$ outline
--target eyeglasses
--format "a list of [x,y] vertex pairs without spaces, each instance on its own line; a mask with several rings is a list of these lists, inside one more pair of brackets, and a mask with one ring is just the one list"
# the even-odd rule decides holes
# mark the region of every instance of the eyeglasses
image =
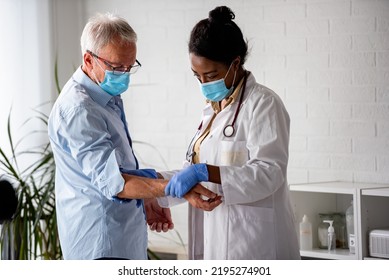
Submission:
[[133,74],[137,72],[137,70],[141,67],[141,63],[137,60],[136,59],[136,64],[132,65],[127,67],[122,65],[120,66],[115,67],[112,65],[106,60],[100,57],[94,53],[88,50],[86,51],[94,57],[102,61],[106,66],[110,68],[113,73],[113,74],[120,75],[125,73],[128,72],[131,74]]

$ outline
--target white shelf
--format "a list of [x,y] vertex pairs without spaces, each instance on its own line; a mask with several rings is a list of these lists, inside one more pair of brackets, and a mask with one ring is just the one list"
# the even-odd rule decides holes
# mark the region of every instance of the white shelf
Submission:
[[389,187],[382,187],[384,188],[380,188],[364,189],[362,191],[362,195],[369,196],[378,196],[389,197]]
[[[292,205],[298,223],[304,214],[307,214],[311,220],[313,231],[313,246],[317,248],[318,240],[316,232],[319,223],[318,218],[318,213],[341,212],[345,212],[351,201],[354,201],[354,231],[356,235],[356,250],[355,254],[350,254],[348,249],[338,249],[334,252],[329,252],[323,249],[314,249],[310,251],[301,251],[301,256],[310,258],[348,260],[359,259],[368,259],[369,255],[367,242],[368,236],[368,232],[372,229],[389,226],[389,216],[385,214],[389,212],[389,185],[366,183],[357,183],[336,181],[334,182],[324,182],[297,184],[290,185]],[[298,224],[295,226],[298,230]]]
[[300,252],[301,256],[305,257],[321,259],[328,259],[349,260],[353,260],[357,259],[355,254],[350,254],[348,249],[337,249],[334,251],[328,252],[328,250],[324,249],[314,249],[312,250],[301,250]]
[[384,196],[389,196],[389,185],[385,185],[368,183],[355,183],[339,181],[331,181],[327,182],[306,183],[302,184],[294,184],[290,185],[290,191],[297,191],[320,192],[326,193],[347,194],[355,194],[356,191],[363,191],[369,193],[369,189],[372,192],[376,191],[379,192],[381,191]]

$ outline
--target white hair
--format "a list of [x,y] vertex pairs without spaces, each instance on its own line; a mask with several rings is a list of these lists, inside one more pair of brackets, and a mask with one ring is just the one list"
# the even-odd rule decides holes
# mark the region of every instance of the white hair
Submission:
[[83,32],[81,36],[81,50],[83,54],[88,50],[98,54],[100,50],[108,44],[112,42],[118,36],[125,42],[132,43],[136,43],[137,39],[137,36],[135,32],[125,19],[116,15],[109,13],[103,14],[97,14],[89,19],[89,20],[85,26]]

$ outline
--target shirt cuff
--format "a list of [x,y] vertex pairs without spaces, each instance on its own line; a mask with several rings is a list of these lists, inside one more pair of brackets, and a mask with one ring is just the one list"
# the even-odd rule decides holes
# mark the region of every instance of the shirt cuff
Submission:
[[116,159],[115,150],[113,150],[107,160],[104,168],[96,179],[96,183],[98,187],[101,191],[104,196],[111,200],[114,197],[123,190],[125,181],[120,172],[118,164]]

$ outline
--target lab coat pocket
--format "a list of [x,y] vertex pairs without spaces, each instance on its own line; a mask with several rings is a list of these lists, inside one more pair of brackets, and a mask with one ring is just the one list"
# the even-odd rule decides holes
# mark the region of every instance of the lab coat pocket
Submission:
[[221,141],[220,160],[220,165],[229,166],[241,166],[245,164],[248,160],[249,158],[248,154],[248,150],[246,146],[246,141]]
[[229,246],[228,255],[229,253],[228,259],[275,259],[276,257],[275,235],[274,228],[274,208],[269,208],[257,207],[242,205],[235,205],[230,208],[229,235],[228,242]]

